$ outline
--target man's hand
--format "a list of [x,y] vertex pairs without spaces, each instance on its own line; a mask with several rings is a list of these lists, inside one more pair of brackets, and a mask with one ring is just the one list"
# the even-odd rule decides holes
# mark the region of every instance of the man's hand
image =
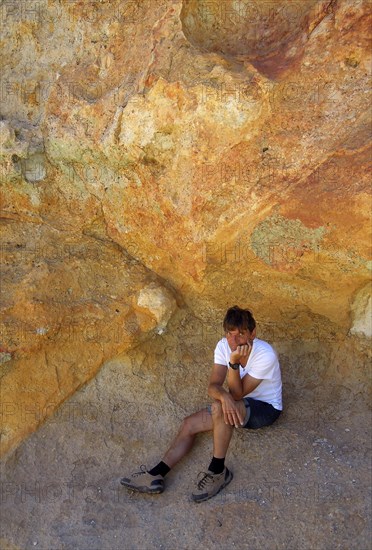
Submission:
[[230,358],[230,362],[233,364],[240,363],[243,358],[248,357],[249,354],[252,348],[252,344],[248,343],[247,344],[238,346],[236,350],[231,353]]
[[223,410],[224,418],[225,423],[237,427],[241,426],[244,421],[244,417],[240,411],[235,400],[233,399],[231,395],[226,393],[221,400],[222,410]]

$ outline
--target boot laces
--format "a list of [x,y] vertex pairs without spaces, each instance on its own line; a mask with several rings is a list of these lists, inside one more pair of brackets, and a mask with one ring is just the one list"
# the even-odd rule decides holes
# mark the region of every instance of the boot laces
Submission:
[[[197,485],[198,489],[204,489],[205,486],[212,481],[213,483],[213,475],[209,473],[205,472],[200,472],[198,475]],[[199,478],[200,476],[200,480]]]
[[133,475],[133,477],[137,477],[147,473],[147,469],[145,465],[141,465],[141,467],[140,465],[141,471],[137,472],[136,471]]

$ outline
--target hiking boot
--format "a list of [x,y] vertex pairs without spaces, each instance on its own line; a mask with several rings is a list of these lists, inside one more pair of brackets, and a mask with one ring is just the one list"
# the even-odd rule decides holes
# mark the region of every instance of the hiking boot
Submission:
[[209,499],[216,495],[220,491],[226,486],[230,483],[233,478],[233,474],[225,467],[222,473],[216,474],[208,470],[208,472],[200,472],[197,483],[197,488],[192,494],[192,499],[196,502],[201,502]]
[[136,472],[132,474],[127,478],[125,477],[120,480],[120,483],[131,490],[136,491],[143,493],[156,494],[162,493],[164,490],[164,477],[160,475],[153,476],[147,472],[146,467],[142,465],[140,472]]

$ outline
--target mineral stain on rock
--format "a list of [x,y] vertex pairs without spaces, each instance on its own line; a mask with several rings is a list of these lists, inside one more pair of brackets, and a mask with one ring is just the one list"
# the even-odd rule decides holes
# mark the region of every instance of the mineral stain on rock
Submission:
[[257,257],[263,260],[267,265],[280,270],[284,270],[298,268],[301,263],[302,256],[307,253],[317,253],[326,230],[324,227],[313,229],[307,227],[299,220],[291,220],[275,214],[261,221],[254,229],[251,235],[251,243],[252,249]]
[[47,175],[46,164],[45,156],[40,153],[35,153],[21,162],[21,168],[22,174],[26,180],[31,183],[39,182],[45,179]]
[[354,298],[351,306],[352,320],[352,325],[349,332],[352,334],[362,335],[368,338],[372,338],[372,286],[370,282],[362,288],[359,289]]
[[221,2],[211,2],[207,0],[183,0],[181,15],[182,26],[184,34],[189,41],[204,52],[215,52],[242,60],[248,60],[261,72],[270,78],[276,78],[300,57],[303,53],[308,36],[325,16],[332,1],[304,0],[298,2],[278,1],[274,2],[225,0]]
[[[368,385],[371,329],[370,252],[370,66],[370,2],[345,0],[158,0],[10,1],[1,2],[3,56],[0,133],[2,262],[1,281],[1,404],[2,502],[0,547],[9,548],[121,548],[127,544],[136,549],[211,548],[367,548],[369,544]],[[170,474],[169,490],[156,502],[119,493],[117,480],[125,469],[157,457],[177,431],[181,418],[205,406],[214,346],[223,333],[221,323],[226,308],[235,303],[252,309],[258,322],[258,335],[276,347],[282,365],[285,410],[273,430],[234,435],[228,460],[236,476],[228,491],[195,513],[188,501],[189,482],[200,456],[193,452],[183,467]],[[204,459],[212,450],[207,435],[197,442]]]
[[[305,306],[321,340],[328,323],[339,340],[348,333],[352,324],[351,304],[367,282],[370,239],[369,159],[370,135],[370,29],[369,2],[310,0],[295,2],[176,0],[64,2],[53,0],[42,2],[2,2],[4,59],[0,130],[2,228],[4,237],[1,309],[3,314],[2,349],[12,354],[3,356],[2,399],[28,407],[32,401],[49,414],[94,376],[106,360],[156,337],[165,345],[169,327],[184,308],[204,324],[191,337],[196,358],[209,347],[221,328],[210,331],[228,305],[238,302],[259,312],[260,319],[278,332],[278,323],[291,323],[292,312]],[[18,408],[4,419],[2,452],[10,451],[45,420],[45,415],[24,415]],[[292,342],[313,336],[300,316],[291,326]],[[356,342],[367,337],[355,320],[350,362],[358,352]],[[193,379],[197,362],[187,362],[188,379]],[[173,325],[172,330],[183,340],[184,329]],[[293,343],[290,355],[304,358]],[[35,334],[38,327],[49,327],[48,334]],[[355,319],[367,318],[363,307]],[[338,344],[329,339],[330,350],[337,350]],[[358,377],[350,368],[350,382]]]

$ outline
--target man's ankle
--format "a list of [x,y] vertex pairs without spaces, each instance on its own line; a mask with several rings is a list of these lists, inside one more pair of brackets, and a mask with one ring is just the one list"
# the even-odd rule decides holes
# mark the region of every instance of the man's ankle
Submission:
[[223,472],[224,468],[224,466],[225,458],[217,458],[213,456],[212,460],[208,468],[208,470],[214,473],[215,474],[219,474]]
[[149,474],[154,476],[159,475],[165,477],[170,470],[171,468],[166,464],[162,461],[155,466],[155,467],[148,471]]

